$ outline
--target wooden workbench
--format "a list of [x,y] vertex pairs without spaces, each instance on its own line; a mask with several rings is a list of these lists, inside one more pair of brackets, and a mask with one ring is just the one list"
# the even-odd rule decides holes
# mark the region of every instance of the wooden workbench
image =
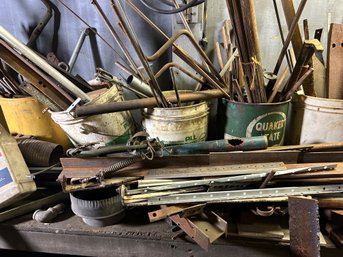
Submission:
[[[120,224],[101,228],[91,227],[83,223],[79,217],[73,215],[70,210],[59,216],[56,222],[48,224],[44,224],[31,220],[31,214],[0,224],[0,248],[23,251],[53,253],[89,256],[119,256],[123,257],[130,256],[161,256],[165,257],[200,256],[230,256],[241,257],[245,256],[254,257],[284,257],[289,256],[289,245],[276,242],[261,241],[256,240],[228,239],[223,238],[216,241],[211,247],[209,252],[205,252],[198,245],[179,238],[172,240],[173,233],[169,225],[163,221],[150,224],[134,217],[141,217],[147,213],[139,211],[139,213],[135,212],[134,215],[130,215]],[[343,256],[343,250],[322,247],[321,256]]]

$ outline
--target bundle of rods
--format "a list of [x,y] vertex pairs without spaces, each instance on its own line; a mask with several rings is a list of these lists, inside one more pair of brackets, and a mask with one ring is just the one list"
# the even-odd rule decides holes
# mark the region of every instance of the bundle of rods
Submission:
[[232,23],[241,62],[244,74],[245,85],[244,86],[246,92],[248,103],[262,103],[267,101],[263,75],[257,31],[256,20],[253,0],[240,0],[242,1],[227,0],[226,2]]

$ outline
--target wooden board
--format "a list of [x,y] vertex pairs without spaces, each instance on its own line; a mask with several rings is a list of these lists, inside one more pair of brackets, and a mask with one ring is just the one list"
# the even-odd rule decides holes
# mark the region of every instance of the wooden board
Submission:
[[342,63],[343,57],[343,24],[336,24],[332,23],[330,27],[328,38],[328,44],[327,67],[328,89],[328,94],[329,98],[334,99],[343,99],[343,61]]

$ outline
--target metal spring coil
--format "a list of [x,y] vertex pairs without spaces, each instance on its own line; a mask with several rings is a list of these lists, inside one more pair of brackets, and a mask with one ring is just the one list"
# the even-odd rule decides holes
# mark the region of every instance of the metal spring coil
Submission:
[[123,160],[118,162],[110,166],[100,170],[98,174],[102,176],[104,178],[108,177],[111,173],[113,173],[134,163],[142,159],[141,155],[136,155]]

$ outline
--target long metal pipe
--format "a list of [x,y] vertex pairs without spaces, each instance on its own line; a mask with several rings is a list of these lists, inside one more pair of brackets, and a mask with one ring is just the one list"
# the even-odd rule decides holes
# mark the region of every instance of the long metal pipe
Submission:
[[0,37],[8,43],[18,50],[31,61],[48,74],[59,82],[63,87],[67,89],[71,92],[77,97],[81,98],[85,102],[90,102],[90,97],[85,93],[81,90],[69,80],[50,65],[42,58],[33,51],[18,40],[14,36],[1,26],[0,27]]
[[117,33],[101,7],[98,2],[97,0],[91,0],[91,4],[93,4],[96,8],[98,12],[102,18],[113,37],[128,60],[131,66],[135,71],[138,76],[142,79],[144,78],[143,76],[138,69],[137,65],[136,64],[128,50],[118,34]]
[[[96,105],[86,105],[76,108],[75,115],[79,117],[93,115],[115,112],[152,107],[156,107],[157,103],[156,99],[152,97],[152,98],[137,99],[133,100],[129,100],[121,102],[116,102],[104,104]],[[187,102],[207,100],[210,99],[224,97],[223,91],[216,89],[211,89],[213,90],[198,91],[190,93],[180,93],[179,96],[181,102]],[[177,103],[178,100],[175,94],[166,96],[166,99],[171,103]]]
[[150,87],[149,85],[145,83],[141,80],[133,75],[130,75],[127,79],[126,81],[129,86],[138,91],[142,93],[147,96],[151,97],[153,96],[153,92],[152,92]]

